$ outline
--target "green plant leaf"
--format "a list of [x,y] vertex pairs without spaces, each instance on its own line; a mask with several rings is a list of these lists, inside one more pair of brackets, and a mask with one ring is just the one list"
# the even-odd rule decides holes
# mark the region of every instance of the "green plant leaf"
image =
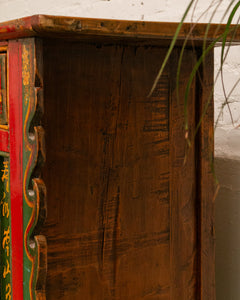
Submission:
[[230,30],[230,26],[232,22],[233,18],[237,11],[240,5],[240,1],[238,1],[236,5],[235,5],[231,11],[229,18],[224,31],[224,35],[222,40],[222,44],[221,59],[221,67],[223,63],[224,54],[224,51],[227,38],[228,35]]
[[177,28],[170,45],[166,55],[159,71],[156,77],[152,87],[148,96],[149,97],[150,97],[156,86],[161,76],[166,65],[173,50],[175,44],[179,35],[180,31],[185,19],[195,0],[191,0],[186,10],[185,11],[180,23],[178,24]]
[[184,102],[184,112],[185,126],[185,130],[188,131],[188,112],[187,107],[189,94],[192,83],[195,76],[199,68],[203,61],[206,56],[223,37],[225,33],[223,33],[210,44],[202,54],[194,66],[189,78],[186,89],[185,93]]

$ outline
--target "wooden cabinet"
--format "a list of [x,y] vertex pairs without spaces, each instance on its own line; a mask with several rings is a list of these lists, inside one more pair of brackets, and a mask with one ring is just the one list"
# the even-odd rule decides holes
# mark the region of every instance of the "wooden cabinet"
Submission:
[[[153,93],[148,95],[164,58],[177,25],[172,24],[41,16],[40,15],[0,24],[0,48],[1,94],[0,111],[1,243],[1,299],[26,300],[30,299],[89,300],[170,300],[215,299],[214,282],[214,234],[213,183],[211,169],[213,149],[213,113],[211,97],[213,78],[213,53],[209,54],[191,87],[188,105],[189,136],[192,143],[190,148],[186,143],[184,125],[184,91],[194,63],[200,57],[205,25],[198,25],[191,38],[196,48],[190,42],[184,53],[180,81],[178,102],[176,87],[176,70],[182,42],[190,28],[189,24],[184,25],[172,55]],[[206,111],[197,135],[193,138],[200,116]],[[209,32],[212,38],[215,29],[214,25]]]

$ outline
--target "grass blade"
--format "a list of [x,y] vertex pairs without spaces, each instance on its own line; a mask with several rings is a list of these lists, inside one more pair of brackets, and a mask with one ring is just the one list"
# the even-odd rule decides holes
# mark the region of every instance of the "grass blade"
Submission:
[[167,63],[171,54],[178,37],[180,31],[184,21],[195,0],[191,0],[186,10],[185,11],[180,23],[178,24],[177,28],[170,45],[166,55],[159,71],[156,77],[148,97],[150,97],[156,86],[160,78]]
[[223,64],[224,52],[225,47],[228,34],[229,34],[230,26],[232,22],[233,18],[235,15],[240,5],[240,1],[238,1],[236,5],[233,8],[228,19],[224,33],[223,39],[222,42],[221,60],[221,65]]

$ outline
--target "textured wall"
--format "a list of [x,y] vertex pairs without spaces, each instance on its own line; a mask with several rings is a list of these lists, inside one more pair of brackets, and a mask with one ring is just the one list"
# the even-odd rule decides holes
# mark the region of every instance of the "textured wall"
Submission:
[[[216,156],[227,157],[231,159],[240,159],[240,127],[238,127],[240,124],[240,84],[237,85],[235,89],[231,92],[232,89],[235,84],[240,78],[240,46],[234,46],[230,48],[229,53],[224,65],[223,72],[224,85],[226,93],[227,94],[231,93],[229,99],[229,108],[226,104],[222,110],[222,108],[225,101],[221,79],[221,75],[216,83],[215,90],[215,119],[218,120],[218,127],[216,131],[215,148]],[[220,65],[220,57],[221,49],[220,47],[215,50],[215,73],[216,75]],[[234,121],[234,126],[232,122],[232,121]]]
[[217,294],[217,300],[240,300],[240,287],[239,283],[240,273],[240,236],[239,232],[240,224],[240,187],[239,183],[240,173],[240,161],[225,157],[216,157],[216,172],[220,175],[219,178],[221,186],[217,199],[216,212],[216,231],[217,237],[216,244],[217,242],[216,253],[216,272]]
[[[238,228],[240,228],[240,206],[239,191],[240,181],[239,177],[240,167],[240,127],[235,129],[240,123],[240,84],[231,95],[230,100],[231,115],[235,123],[233,127],[227,105],[225,106],[219,118],[215,141],[216,157],[216,170],[222,185],[219,195],[216,201],[216,219],[217,249],[216,253],[217,263],[217,300],[223,300],[227,299],[236,300],[240,300],[240,291],[238,282],[240,277],[240,237]],[[189,0],[66,0],[0,0],[0,21],[3,21],[34,14],[47,14],[105,18],[143,20],[166,21],[176,22],[180,20]],[[240,47],[232,47],[229,53],[229,56],[224,67],[224,80],[227,93],[230,91],[234,84],[240,77]],[[220,80],[216,82],[215,95],[215,102],[216,120],[224,102],[224,95]],[[196,20],[206,9],[209,4],[209,0],[199,0],[199,5],[196,10],[194,19]],[[219,8],[213,21],[220,22],[224,10],[232,0],[224,0]],[[220,49],[216,49],[215,61],[216,73],[219,66]],[[211,10],[210,8],[207,13],[201,20],[206,22],[210,16]],[[188,20],[191,20],[190,15]]]
[[[138,20],[145,19],[143,20],[174,21],[179,21],[184,11],[188,4],[189,0],[66,0],[18,0],[0,0],[0,20],[3,21],[8,19],[20,17],[33,14],[44,14],[64,15],[88,17],[130,19]],[[200,16],[203,11],[209,6],[209,0],[199,0],[200,5],[196,8],[196,16]],[[225,7],[230,3],[230,0],[224,0],[218,11],[214,20],[219,20]],[[208,10],[205,20],[207,20],[211,10]]]

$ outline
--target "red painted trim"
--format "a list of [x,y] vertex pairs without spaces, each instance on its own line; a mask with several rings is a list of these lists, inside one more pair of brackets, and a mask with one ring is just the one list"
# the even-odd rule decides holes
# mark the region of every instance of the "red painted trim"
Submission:
[[[2,66],[0,63],[0,91],[2,89]],[[2,115],[3,111],[3,98],[0,104],[0,115]],[[3,75],[4,77],[5,75],[6,74]]]
[[9,44],[9,116],[10,142],[10,181],[11,203],[11,222],[12,244],[12,276],[13,300],[23,300],[23,213],[22,209],[23,205],[23,189],[22,166],[22,158],[23,136],[22,114],[22,50],[21,43],[16,41],[10,41]]
[[7,41],[0,41],[0,47],[5,47],[9,44],[8,43]]
[[[0,88],[1,90],[2,88],[1,84],[2,82],[2,68],[1,67],[2,67],[0,63]],[[4,75],[5,77],[5,74]]]
[[0,151],[5,152],[9,152],[9,135],[8,131],[2,130],[0,128]]

